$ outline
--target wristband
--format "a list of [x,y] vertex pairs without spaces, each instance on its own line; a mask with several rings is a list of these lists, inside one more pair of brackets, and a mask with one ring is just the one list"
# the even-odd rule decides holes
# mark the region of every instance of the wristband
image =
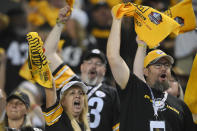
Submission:
[[63,24],[64,26],[65,23],[60,21],[60,19],[58,17],[56,20],[56,24]]
[[148,46],[144,44],[138,44],[138,47],[141,47],[146,48]]

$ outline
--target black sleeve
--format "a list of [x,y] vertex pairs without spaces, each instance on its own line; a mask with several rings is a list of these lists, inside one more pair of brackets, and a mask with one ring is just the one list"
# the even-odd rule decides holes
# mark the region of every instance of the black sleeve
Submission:
[[195,125],[193,121],[192,114],[187,105],[183,102],[184,117],[184,131],[197,131]]
[[118,125],[116,124],[119,124],[120,120],[119,118],[120,114],[120,101],[117,90],[115,88],[114,92],[113,107],[113,127],[117,127]]
[[56,68],[54,72],[52,72],[52,75],[55,76],[60,69],[62,69],[63,66],[67,64],[65,63],[60,64],[57,68]]
[[145,83],[134,74],[132,73],[130,73],[129,79],[127,84],[125,88],[125,89],[122,90],[118,84],[116,84],[118,92],[119,97],[122,99],[124,99],[124,98],[128,92],[133,92],[133,94],[136,89],[133,88],[146,87],[147,86],[146,83]]

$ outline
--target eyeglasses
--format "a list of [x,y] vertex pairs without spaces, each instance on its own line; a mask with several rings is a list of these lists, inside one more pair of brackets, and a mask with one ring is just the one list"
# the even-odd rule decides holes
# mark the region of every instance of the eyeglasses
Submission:
[[95,62],[94,64],[94,62],[90,60],[91,61],[83,61],[87,64],[90,65],[94,65],[98,67],[100,67],[104,65],[102,62]]
[[156,63],[154,64],[150,64],[152,65],[157,69],[161,69],[162,67],[163,65],[165,69],[168,69],[172,67],[173,66],[169,63]]

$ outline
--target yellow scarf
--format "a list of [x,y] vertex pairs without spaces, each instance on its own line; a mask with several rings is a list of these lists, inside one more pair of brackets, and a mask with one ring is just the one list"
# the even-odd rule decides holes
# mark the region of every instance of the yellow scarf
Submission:
[[179,29],[180,29],[180,25],[174,20],[166,15],[150,7],[146,6],[139,5],[132,3],[128,2],[130,3],[124,4],[125,3],[119,4],[117,5],[112,8],[113,15],[118,19],[122,18],[124,16],[133,16],[135,20],[135,30],[141,40],[145,41],[149,47],[150,48],[154,48],[158,46],[161,41],[167,37],[170,33],[175,33],[173,34],[178,35]]

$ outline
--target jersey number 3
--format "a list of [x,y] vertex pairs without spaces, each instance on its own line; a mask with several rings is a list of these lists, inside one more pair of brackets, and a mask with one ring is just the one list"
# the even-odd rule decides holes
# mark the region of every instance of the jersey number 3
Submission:
[[99,126],[101,117],[100,114],[101,110],[102,111],[104,103],[102,99],[98,97],[93,97],[89,99],[88,103],[89,107],[92,107],[96,105],[95,110],[94,108],[90,108],[90,113],[89,111],[90,115],[94,115],[94,120],[90,121],[90,128],[97,128]]

